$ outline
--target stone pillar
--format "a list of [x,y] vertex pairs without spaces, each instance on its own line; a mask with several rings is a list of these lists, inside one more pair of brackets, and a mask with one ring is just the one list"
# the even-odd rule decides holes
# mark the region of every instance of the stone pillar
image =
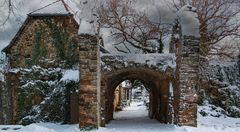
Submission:
[[179,92],[180,92],[178,117],[178,124],[181,125],[196,126],[197,124],[197,120],[196,122],[197,116],[197,100],[196,87],[197,89],[199,78],[198,80],[199,66],[199,38],[194,36],[183,36],[182,45],[182,50],[180,55],[180,59],[179,80]]
[[149,111],[148,115],[150,119],[153,119],[153,96],[152,89],[149,93]]
[[79,126],[81,129],[88,130],[92,129],[97,128],[100,126],[100,111],[99,107],[100,101],[100,62],[99,47],[97,42],[97,38],[94,36],[86,35],[82,35],[78,37],[79,46],[80,70],[80,79],[79,100]]
[[169,97],[169,82],[168,80],[164,80],[161,82],[161,86],[160,86],[161,88],[159,92],[160,96],[160,109],[159,113],[160,117],[160,122],[164,123],[168,123],[168,115],[169,117],[168,113]]

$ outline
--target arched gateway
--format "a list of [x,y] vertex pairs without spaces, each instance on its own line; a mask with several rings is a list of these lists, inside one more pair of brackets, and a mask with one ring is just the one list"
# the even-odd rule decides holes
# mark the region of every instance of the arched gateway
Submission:
[[170,113],[168,104],[170,105],[168,100],[169,98],[170,92],[169,90],[170,84],[173,80],[173,76],[175,65],[175,59],[174,55],[149,54],[121,55],[114,55],[106,54],[101,56],[101,107],[102,109],[101,114],[102,120],[101,124],[104,126],[105,123],[110,121],[113,117],[113,95],[116,88],[122,81],[127,80],[140,80],[144,85],[148,87],[150,95],[150,105],[149,114],[150,118],[155,118],[161,122],[166,123],[171,122]]
[[176,54],[108,54],[100,53],[98,44],[91,43],[89,47],[89,41],[82,41],[80,45],[80,98],[79,114],[80,127],[84,128],[90,126],[94,127],[103,126],[111,120],[113,119],[113,94],[115,89],[119,83],[125,80],[139,80],[150,89],[150,102],[149,117],[154,118],[163,123],[173,123],[181,125],[196,125],[197,103],[197,96],[195,91],[198,81],[198,51],[199,45],[198,47],[199,38],[184,36],[184,44],[178,48],[175,49]]
[[[113,119],[113,94],[115,89],[119,83],[125,80],[139,80],[150,89],[150,100],[149,117],[154,118],[163,123],[174,123],[180,125],[187,125],[196,126],[197,110],[197,97],[196,92],[198,81],[199,53],[199,36],[194,35],[198,33],[198,27],[191,22],[197,21],[196,17],[191,15],[186,15],[186,13],[194,13],[191,8],[186,7],[180,14],[180,19],[173,28],[173,32],[170,45],[170,54],[113,54],[101,52],[102,48],[98,43],[98,37],[89,35],[77,35],[78,25],[71,14],[30,14],[22,27],[14,38],[9,46],[4,49],[9,61],[9,70],[6,76],[6,87],[3,87],[0,92],[0,97],[2,101],[0,107],[1,108],[0,119],[5,119],[0,123],[11,124],[16,124],[23,117],[32,114],[38,119],[42,119],[39,109],[44,110],[43,118],[51,119],[44,115],[49,115],[50,110],[44,107],[44,103],[49,103],[51,98],[57,97],[57,101],[61,100],[61,96],[71,97],[71,103],[64,106],[65,113],[70,113],[70,120],[74,123],[79,122],[80,128],[97,128],[106,124]],[[63,87],[64,77],[58,67],[63,69],[75,66],[79,66],[79,84],[70,82],[68,85]],[[71,90],[60,95],[55,93],[49,95],[49,89],[56,93],[59,89],[56,87],[60,87],[66,90],[69,86]],[[50,115],[52,120],[63,120],[59,115]],[[25,98],[26,90],[30,90],[31,93]],[[46,69],[37,70],[41,68],[35,66],[36,64]],[[31,110],[28,114],[25,109]],[[32,66],[32,69],[26,69]],[[69,73],[75,73],[73,70]]]

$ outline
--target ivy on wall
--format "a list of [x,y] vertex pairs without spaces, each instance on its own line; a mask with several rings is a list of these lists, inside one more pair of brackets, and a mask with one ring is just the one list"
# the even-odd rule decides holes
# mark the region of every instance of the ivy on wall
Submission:
[[35,40],[33,46],[32,56],[31,60],[28,60],[27,63],[29,65],[33,65],[38,63],[41,58],[42,57],[46,57],[47,53],[46,45],[45,47],[42,39],[44,35],[46,32],[45,28],[41,27],[40,29],[35,31]]
[[[39,60],[44,59],[48,53],[47,45],[45,45],[49,43],[53,44],[56,50],[56,56],[57,56],[56,60],[61,60],[59,61],[64,62],[64,67],[69,68],[71,67],[78,62],[78,54],[77,50],[78,48],[77,44],[70,36],[68,32],[62,23],[58,22],[55,20],[49,18],[45,18],[44,20],[43,18],[43,22],[35,32],[35,38],[33,46],[32,55],[31,59],[26,62],[30,66],[37,65],[39,64]],[[47,40],[47,39],[51,41],[46,43],[47,42],[43,40]]]
[[[20,87],[16,89],[16,99],[17,111],[16,120],[19,121],[18,123],[27,125],[33,122],[46,121],[68,123],[66,122],[70,122],[70,97],[73,92],[74,94],[77,88],[78,90],[78,82],[73,81],[65,82],[61,80],[63,73],[62,69],[73,69],[74,65],[78,65],[78,46],[76,41],[72,38],[69,31],[63,23],[51,18],[46,18],[41,20],[38,24],[37,28],[33,32],[34,39],[32,46],[32,52],[30,57],[26,58],[26,63],[30,69],[20,71]],[[37,68],[33,68],[35,64],[38,65]]]

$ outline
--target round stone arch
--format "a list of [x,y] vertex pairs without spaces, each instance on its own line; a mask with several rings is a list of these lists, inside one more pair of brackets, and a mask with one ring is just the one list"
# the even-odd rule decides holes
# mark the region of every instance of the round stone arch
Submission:
[[172,120],[169,113],[169,100],[168,102],[169,94],[169,90],[170,82],[172,82],[173,78],[172,73],[170,70],[162,71],[156,69],[148,68],[141,68],[137,67],[139,68],[124,68],[112,71],[107,71],[101,73],[101,126],[106,126],[104,125],[113,119],[113,95],[116,88],[119,84],[125,80],[140,80],[145,86],[149,88],[150,97],[149,116],[151,118],[152,118],[156,119],[162,123],[168,123]]

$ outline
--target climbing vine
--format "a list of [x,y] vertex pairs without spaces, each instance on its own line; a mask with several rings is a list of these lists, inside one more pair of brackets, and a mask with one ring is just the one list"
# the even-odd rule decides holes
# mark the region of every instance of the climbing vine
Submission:
[[38,63],[41,58],[41,57],[45,57],[47,53],[47,49],[46,48],[43,44],[43,39],[42,41],[43,36],[46,32],[45,27],[44,29],[41,25],[40,29],[35,31],[35,38],[33,46],[32,56],[31,60],[29,60],[27,61],[28,65],[33,65]]
[[57,50],[58,57],[62,58],[60,59],[65,59],[65,44],[67,44],[69,40],[68,41],[69,35],[66,31],[66,30],[62,25],[58,25],[56,22],[52,21],[50,20],[52,19],[44,19],[44,21],[47,25],[47,26],[50,30],[51,34],[52,32],[52,37],[51,35],[54,44]]
[[[56,50],[56,52],[57,58],[58,58],[64,62],[65,62],[64,66],[69,67],[73,66],[78,60],[77,49],[78,49],[77,45],[70,36],[65,27],[60,23],[49,18],[46,18],[42,20],[46,24],[42,24],[35,32],[35,38],[33,48],[32,56],[31,61],[28,61],[28,64],[32,66],[38,64],[40,59],[46,56],[48,52],[46,48],[46,44],[44,43],[44,39],[46,39],[46,37],[50,37],[50,39]],[[51,36],[46,36],[46,35],[50,35]]]

